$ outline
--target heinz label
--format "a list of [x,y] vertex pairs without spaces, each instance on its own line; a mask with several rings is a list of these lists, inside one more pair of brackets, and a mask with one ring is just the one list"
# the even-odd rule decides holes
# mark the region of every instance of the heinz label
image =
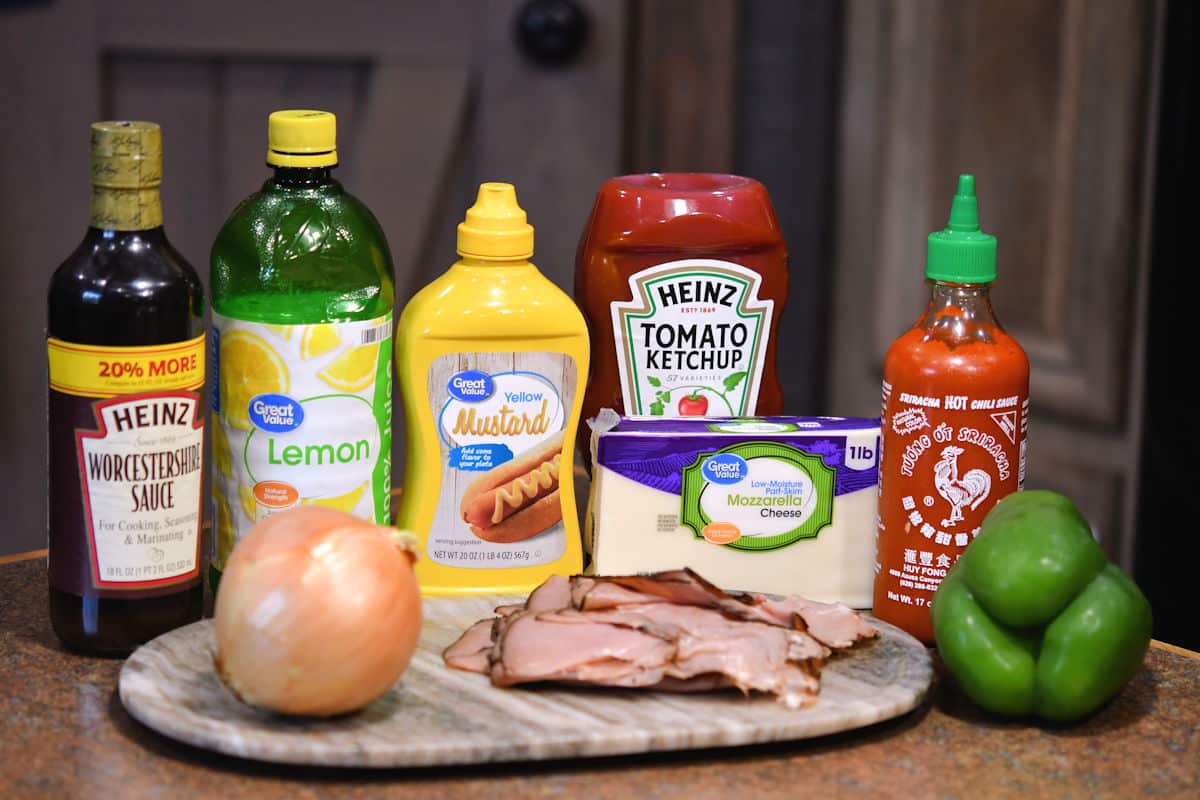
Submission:
[[[204,411],[201,391],[205,376],[205,336],[164,345],[125,347],[76,344],[52,338],[48,340],[50,445],[55,454],[56,484],[66,492],[53,500],[62,506],[52,517],[50,534],[63,543],[50,564],[51,584],[64,591],[112,597],[178,591],[178,585],[199,580],[204,474]],[[85,537],[68,535],[77,529],[87,532]]]
[[739,416],[752,413],[757,401],[774,303],[758,297],[760,275],[734,263],[709,259],[688,259],[656,265],[629,276],[632,301],[611,303],[613,326],[624,405],[627,415],[678,416]]

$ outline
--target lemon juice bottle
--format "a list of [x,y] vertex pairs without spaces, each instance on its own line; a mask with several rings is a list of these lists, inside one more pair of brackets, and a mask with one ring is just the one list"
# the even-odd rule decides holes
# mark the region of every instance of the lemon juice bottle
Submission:
[[211,255],[213,399],[212,428],[215,546],[210,572],[214,588],[234,543],[263,517],[307,502],[337,508],[383,524],[390,523],[391,374],[394,274],[386,239],[373,214],[330,175],[337,163],[335,116],[325,111],[285,110],[269,116],[267,162],[275,171],[259,190],[237,206],[216,236]]

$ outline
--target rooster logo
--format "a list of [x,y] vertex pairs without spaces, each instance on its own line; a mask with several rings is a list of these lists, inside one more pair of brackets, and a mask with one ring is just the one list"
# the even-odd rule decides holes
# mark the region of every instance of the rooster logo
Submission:
[[965,505],[974,510],[990,495],[991,477],[981,469],[972,469],[959,478],[957,458],[964,452],[962,448],[954,446],[946,446],[941,452],[942,459],[934,465],[935,478],[934,482],[938,492],[951,506],[950,518],[941,520],[943,526],[952,527],[964,519],[962,510]]

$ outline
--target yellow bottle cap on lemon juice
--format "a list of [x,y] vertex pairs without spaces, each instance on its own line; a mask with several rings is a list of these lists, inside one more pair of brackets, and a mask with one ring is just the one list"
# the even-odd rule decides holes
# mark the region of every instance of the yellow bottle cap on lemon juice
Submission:
[[530,258],[534,250],[534,228],[527,223],[526,213],[518,203],[514,186],[508,183],[487,182],[480,185],[476,202],[466,213],[464,222],[460,223],[457,230],[457,251],[459,255],[487,260],[521,260]]
[[336,119],[334,114],[325,111],[311,110],[283,110],[270,113],[268,123],[268,146],[267,163],[274,166],[295,167],[312,167],[333,166],[338,163],[336,147]]

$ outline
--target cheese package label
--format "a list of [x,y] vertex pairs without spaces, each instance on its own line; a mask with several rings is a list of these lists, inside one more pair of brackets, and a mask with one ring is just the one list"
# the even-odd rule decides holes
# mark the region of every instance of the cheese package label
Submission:
[[878,419],[821,417],[655,419],[629,417],[593,433],[593,472],[585,538],[592,574],[623,574],[690,567],[722,586],[737,590],[797,594],[822,602],[842,602],[855,608],[869,608],[873,582],[879,436]]

